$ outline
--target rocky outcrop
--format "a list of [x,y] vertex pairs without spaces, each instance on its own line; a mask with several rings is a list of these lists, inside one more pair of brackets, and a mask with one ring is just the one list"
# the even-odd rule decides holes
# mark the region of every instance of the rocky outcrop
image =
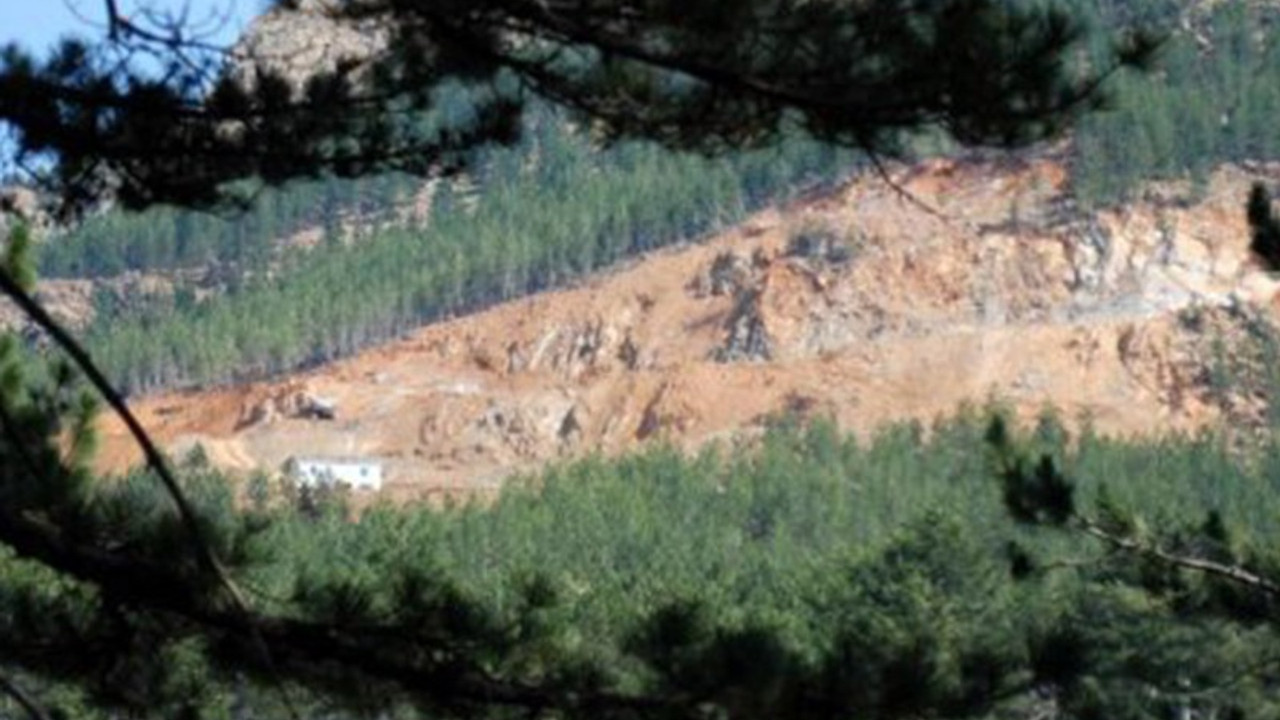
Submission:
[[0,238],[6,236],[9,228],[16,222],[22,222],[37,228],[46,228],[53,224],[37,192],[31,188],[17,185],[0,186]]
[[292,4],[282,3],[257,18],[248,28],[232,51],[232,77],[253,88],[258,73],[269,73],[283,77],[298,91],[313,76],[343,71],[353,73],[353,79],[360,79],[358,68],[387,47],[390,35],[388,29],[372,21],[362,23],[338,22],[331,15],[338,3],[333,0],[301,0]]
[[[35,298],[49,313],[56,320],[72,330],[79,330],[87,326],[94,316],[93,298],[95,286],[91,280],[46,280],[38,283]],[[6,298],[0,298],[0,332],[12,329],[35,344],[44,344],[46,339],[43,333],[19,308]]]

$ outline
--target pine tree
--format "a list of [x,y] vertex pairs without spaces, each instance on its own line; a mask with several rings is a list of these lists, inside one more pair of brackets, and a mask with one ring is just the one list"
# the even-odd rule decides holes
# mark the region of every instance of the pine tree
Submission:
[[1271,195],[1263,184],[1255,183],[1251,188],[1247,204],[1247,217],[1251,232],[1250,250],[1269,271],[1280,271],[1280,223],[1273,213]]

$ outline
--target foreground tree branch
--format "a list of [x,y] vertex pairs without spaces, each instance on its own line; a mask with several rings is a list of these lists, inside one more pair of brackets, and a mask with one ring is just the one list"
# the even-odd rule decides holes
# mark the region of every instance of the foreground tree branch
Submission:
[[[248,614],[237,605],[222,602],[201,577],[192,577],[163,564],[77,543],[67,531],[36,517],[0,509],[0,541],[19,555],[95,589],[105,602],[166,620],[168,635],[206,635],[232,667],[252,669],[270,679],[302,683],[323,694],[334,667],[349,677],[360,677],[372,687],[386,685],[425,704],[440,707],[502,707],[659,712],[668,717],[692,716],[694,711],[678,700],[627,696],[596,689],[539,687],[492,677],[471,658],[470,639],[416,624],[325,623],[272,615]],[[57,656],[57,649],[45,645],[37,653]],[[22,659],[22,647],[8,649]]]
[[0,672],[0,692],[8,696],[18,704],[31,720],[49,720],[48,716],[38,702],[27,693],[9,677]]
[[[516,140],[525,103],[540,97],[580,113],[607,139],[646,138],[677,149],[710,152],[767,146],[792,131],[875,154],[892,152],[911,133],[940,130],[966,145],[1017,146],[1054,136],[1106,99],[1101,85],[1121,68],[1146,66],[1159,43],[1142,33],[1120,34],[1111,57],[1091,70],[1069,60],[1086,34],[1061,8],[1038,9],[990,0],[881,0],[835,3],[694,0],[678,3],[642,0],[600,2],[364,0],[337,6],[325,14],[338,24],[386,29],[391,39],[383,49],[299,81],[263,67],[242,68],[239,79],[221,70],[227,55],[173,33],[151,33],[109,7],[108,40],[126,51],[176,60],[166,77],[150,77],[128,64],[101,69],[90,46],[67,45],[62,56],[43,66],[12,46],[0,56],[0,123],[14,128],[22,159],[60,197],[65,211],[79,211],[106,196],[131,209],[161,203],[210,208],[235,200],[239,180],[277,184],[296,178],[329,175],[352,177],[390,169],[425,175],[466,164],[470,148]],[[473,118],[439,126],[418,122],[435,108],[435,90],[452,82],[484,89],[490,99],[480,102]]]
[[122,421],[143,452],[147,466],[152,470],[172,499],[190,536],[193,550],[206,568],[222,577],[225,581],[229,592],[238,597],[238,592],[203,538],[196,514],[158,447],[120,394],[93,361],[86,349],[64,328],[4,269],[0,269],[0,291],[17,305],[22,312],[54,341],[67,355]]
[[[1004,418],[995,418],[988,429],[987,440],[992,450],[996,473],[1003,485],[1005,504],[1015,519],[1026,524],[1078,532],[1102,542],[1113,552],[1148,560],[1167,568],[1187,570],[1209,578],[1223,581],[1269,599],[1280,597],[1280,583],[1265,574],[1247,568],[1235,552],[1225,551],[1226,560],[1214,560],[1196,554],[1169,549],[1164,543],[1180,536],[1176,530],[1158,533],[1152,539],[1139,532],[1131,509],[1117,507],[1103,492],[1097,501],[1099,517],[1092,517],[1079,509],[1075,495],[1076,486],[1060,469],[1058,461],[1046,453],[1034,462],[1015,446]],[[1223,522],[1216,512],[1211,512],[1204,526],[1190,530],[1189,536],[1203,545],[1225,550]],[[1030,561],[1026,558],[1019,558],[1021,565]]]
[[1082,519],[1078,522],[1080,530],[1090,536],[1101,540],[1116,550],[1154,560],[1172,567],[1182,568],[1222,579],[1271,596],[1280,596],[1280,584],[1268,578],[1240,566],[1227,564],[1196,557],[1170,552],[1154,544],[1109,531],[1094,521]]

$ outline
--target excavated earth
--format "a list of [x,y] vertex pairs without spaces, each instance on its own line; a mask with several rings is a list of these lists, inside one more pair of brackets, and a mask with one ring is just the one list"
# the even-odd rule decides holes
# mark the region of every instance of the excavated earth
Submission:
[[[945,160],[892,171],[897,188],[872,175],[830,193],[757,214],[740,226],[701,242],[650,254],[568,289],[541,294],[420,330],[404,340],[281,381],[137,399],[135,409],[161,444],[178,455],[200,444],[215,463],[232,471],[275,470],[291,455],[362,456],[383,461],[392,498],[411,499],[493,491],[509,475],[589,453],[619,454],[659,440],[692,449],[712,441],[747,442],[778,416],[826,417],[863,436],[892,420],[937,418],[996,397],[1029,416],[1052,404],[1072,421],[1087,417],[1100,432],[1120,435],[1189,431],[1212,423],[1260,424],[1266,399],[1246,391],[1229,393],[1214,385],[1214,366],[1256,319],[1269,317],[1279,284],[1250,261],[1243,205],[1251,181],[1280,177],[1280,167],[1223,168],[1204,187],[1152,186],[1126,207],[1093,213],[1075,208],[1061,163],[1046,155],[1035,159]],[[102,421],[101,470],[120,471],[140,458],[118,422],[109,416]],[[332,421],[299,411],[316,397],[337,403]]]

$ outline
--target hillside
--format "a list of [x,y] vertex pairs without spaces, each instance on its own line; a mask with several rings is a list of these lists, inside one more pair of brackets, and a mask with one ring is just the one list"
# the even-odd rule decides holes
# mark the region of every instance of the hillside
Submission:
[[[1242,201],[1253,178],[1280,175],[1280,167],[1221,168],[1200,193],[1173,185],[1152,186],[1124,210],[1087,213],[1074,209],[1061,160],[1047,156],[1032,160],[939,160],[893,173],[928,208],[912,203],[874,175],[861,178],[832,193],[761,213],[706,242],[658,251],[569,289],[542,294],[425,328],[398,342],[276,382],[145,398],[136,405],[148,426],[174,454],[202,444],[216,464],[233,470],[275,469],[292,454],[365,455],[385,461],[391,494],[403,498],[492,489],[510,473],[597,451],[612,455],[663,438],[689,449],[712,440],[749,439],[772,418],[789,415],[832,417],[844,428],[867,434],[886,421],[909,417],[928,422],[965,404],[1000,397],[1029,415],[1052,403],[1072,419],[1087,414],[1102,433],[1121,434],[1190,430],[1226,418],[1237,427],[1260,423],[1266,406],[1254,393],[1226,388],[1223,374],[1250,372],[1243,349],[1229,353],[1255,319],[1268,316],[1278,284],[1250,265]],[[104,420],[102,468],[119,471],[138,458],[114,420]],[[336,421],[302,419],[292,412],[307,394],[337,401]]]
[[[251,382],[333,362],[405,337],[423,326],[544,291],[564,288],[646,252],[726,229],[766,207],[845,181],[864,159],[796,134],[766,150],[709,158],[668,153],[650,143],[628,141],[603,148],[573,115],[546,103],[530,107],[518,143],[480,153],[464,175],[430,183],[405,175],[378,175],[348,181],[327,177],[264,192],[247,212],[222,217],[161,207],[141,214],[105,213],[50,237],[39,247],[42,301],[76,329],[116,386],[133,395]],[[1280,114],[1280,62],[1262,29],[1280,20],[1275,4],[1189,3],[1181,0],[1080,3],[1080,21],[1094,30],[1138,22],[1169,33],[1157,72],[1120,75],[1108,84],[1113,107],[1084,119],[1057,151],[1077,208],[1107,208],[1142,200],[1144,182],[1187,179],[1198,194],[1216,167],[1274,162],[1280,155],[1271,119]],[[307,70],[330,65],[338,55],[362,55],[381,37],[375,28],[338,33],[310,1],[298,13],[278,7],[255,21],[238,53],[272,65],[299,81]],[[470,112],[473,90],[453,84],[441,90],[437,111],[450,116]],[[927,134],[907,141],[909,157],[946,157],[960,150]],[[22,318],[0,303],[0,327],[22,325]],[[1001,223],[1031,211],[1011,200]],[[1058,219],[1081,219],[1075,209]]]
[[[872,718],[1280,718],[1280,0],[689,5],[344,5],[357,17],[405,13],[337,35],[325,16],[338,0],[275,2],[233,54],[279,60],[307,94],[295,113],[286,84],[242,68],[264,91],[260,105],[222,87],[206,103],[150,104],[152,134],[98,132],[99,112],[124,112],[110,89],[36,99],[51,128],[65,106],[86,108],[75,126],[128,154],[95,151],[49,156],[60,177],[87,166],[87,216],[17,228],[3,242],[9,294],[38,321],[0,305],[0,719],[507,718],[525,714],[594,720]],[[383,123],[428,130],[486,123],[489,96],[549,95],[519,115],[504,111],[502,139],[464,157],[388,153],[433,177],[381,172]],[[306,69],[365,70],[344,60],[390,38],[411,41],[383,77],[409,95],[438,94],[431,113],[392,96],[353,97]],[[1105,81],[1112,98],[1078,94],[1103,59],[1146,56],[1148,24],[1174,30],[1156,67]],[[238,212],[201,214],[225,158],[255,201]],[[621,97],[605,114],[526,66],[597,79],[601,97]],[[919,133],[886,129],[905,89],[906,107],[940,105]],[[725,139],[714,148],[662,143],[709,118]],[[106,59],[138,39],[125,15],[108,22]],[[1035,124],[1041,90],[1083,113]],[[663,121],[617,141],[609,113]],[[1027,142],[987,149],[982,116]],[[122,397],[172,459],[171,474],[124,409]],[[32,292],[77,338],[73,343],[23,295]],[[780,107],[761,135],[753,95]],[[826,83],[827,68],[869,68]],[[93,70],[75,58],[54,57],[75,74]],[[691,47],[689,74],[668,48]]]

